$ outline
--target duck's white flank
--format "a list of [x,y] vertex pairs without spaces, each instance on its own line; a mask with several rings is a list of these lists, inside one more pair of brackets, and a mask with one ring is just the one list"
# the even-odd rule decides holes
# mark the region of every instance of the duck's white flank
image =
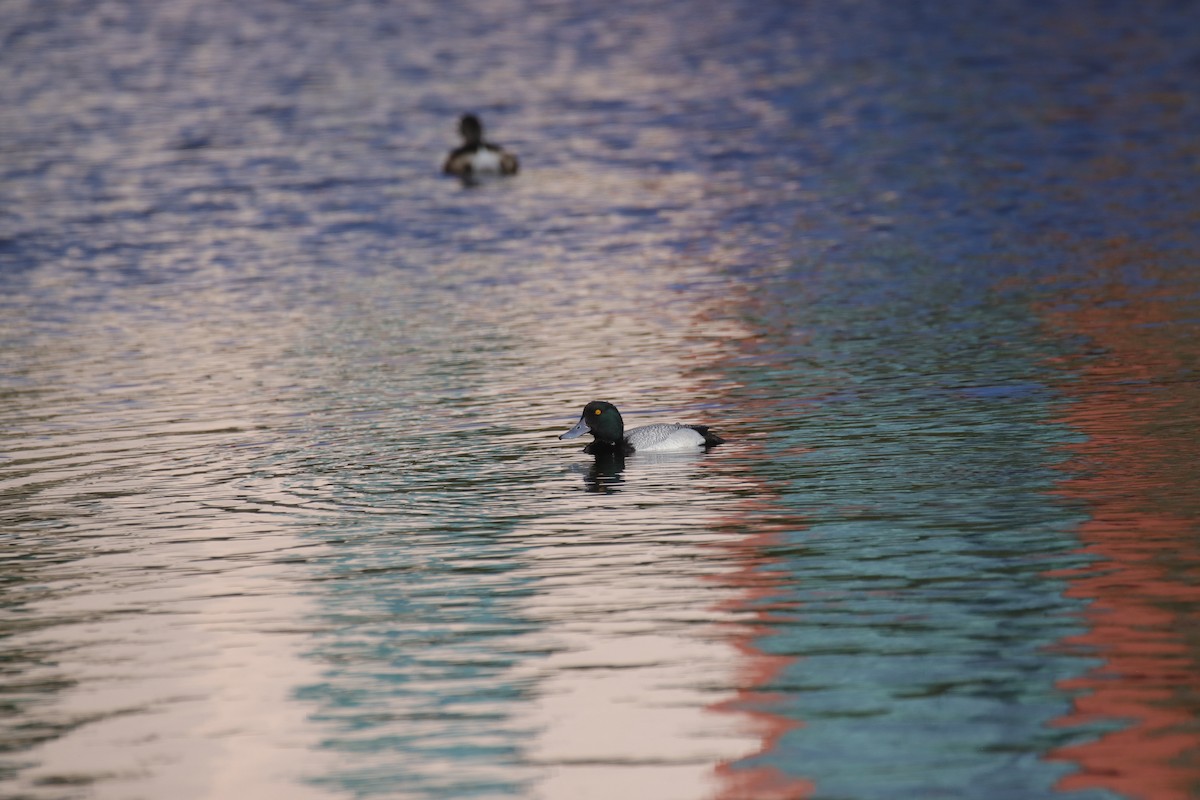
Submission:
[[695,450],[705,446],[704,436],[686,425],[662,423],[635,428],[625,432],[625,439],[633,447],[635,452],[662,452]]
[[471,165],[474,172],[479,173],[495,173],[501,171],[501,158],[499,153],[488,148],[482,146],[471,156]]

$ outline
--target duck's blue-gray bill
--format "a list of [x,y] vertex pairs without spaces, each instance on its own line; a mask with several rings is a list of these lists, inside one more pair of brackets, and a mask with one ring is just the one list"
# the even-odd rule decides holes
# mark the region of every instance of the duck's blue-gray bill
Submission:
[[571,429],[558,437],[560,440],[571,439],[575,438],[589,431],[588,430],[586,419],[581,418],[578,423]]

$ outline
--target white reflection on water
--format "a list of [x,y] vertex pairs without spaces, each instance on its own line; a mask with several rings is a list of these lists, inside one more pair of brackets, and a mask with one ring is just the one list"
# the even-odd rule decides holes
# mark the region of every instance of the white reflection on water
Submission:
[[[287,620],[302,620],[311,604],[302,599],[282,595],[209,597],[192,580],[183,594],[178,586],[142,591],[124,589],[123,599],[155,612],[125,616],[110,611],[102,618],[57,627],[47,635],[24,637],[15,644],[29,648],[70,648],[57,653],[52,674],[69,677],[74,687],[63,691],[38,715],[47,720],[68,720],[78,726],[24,754],[38,765],[22,775],[23,791],[41,792],[34,787],[76,783],[92,784],[89,797],[117,797],[318,797],[326,793],[291,784],[299,771],[314,774],[320,767],[317,732],[289,696],[295,681],[317,672],[300,651],[303,638],[272,629]],[[57,603],[38,609],[45,614],[98,616],[92,603]],[[229,592],[228,580],[210,575],[214,592]],[[136,571],[139,559],[132,558],[108,567]]]
[[[317,678],[318,667],[304,657],[314,602],[296,588],[321,548],[297,537],[296,500],[272,480],[261,481],[262,491],[248,494],[262,430],[290,418],[286,405],[248,400],[248,384],[279,401],[280,379],[267,368],[276,347],[296,333],[278,325],[261,331],[225,297],[197,292],[205,302],[161,312],[171,301],[152,287],[129,288],[126,296],[139,310],[115,315],[77,310],[62,326],[32,319],[34,357],[22,361],[25,376],[37,390],[37,414],[24,413],[19,403],[6,406],[1,489],[21,511],[9,552],[29,563],[15,610],[21,627],[8,627],[5,650],[9,664],[20,664],[21,726],[42,740],[19,754],[24,768],[3,791],[30,797],[61,797],[65,787],[86,787],[89,797],[320,797],[328,793],[294,783],[297,774],[318,774],[328,765],[319,748],[320,732],[290,695],[298,681]],[[227,342],[233,328],[255,335],[253,348]]]
[[581,495],[556,502],[541,518],[512,534],[540,543],[528,553],[527,574],[537,581],[538,592],[524,607],[528,617],[545,622],[544,632],[531,635],[527,647],[553,651],[547,658],[523,667],[520,678],[533,684],[533,701],[518,711],[522,723],[537,732],[524,750],[526,760],[549,769],[537,789],[537,797],[691,798],[711,795],[718,787],[715,765],[755,753],[763,743],[750,719],[711,709],[728,698],[745,664],[727,626],[737,623],[740,590],[719,581],[734,566],[714,561],[711,546],[728,538],[714,529],[721,505],[714,506],[713,493],[735,489],[705,474],[705,455],[628,458],[619,491]]

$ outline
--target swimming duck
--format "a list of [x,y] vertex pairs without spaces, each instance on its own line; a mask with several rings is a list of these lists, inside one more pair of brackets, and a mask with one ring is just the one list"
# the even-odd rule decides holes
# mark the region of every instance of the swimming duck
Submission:
[[513,175],[519,171],[519,161],[515,155],[506,151],[498,145],[484,140],[482,123],[475,114],[465,114],[460,119],[458,131],[465,142],[448,155],[443,168],[444,173],[457,175],[464,178],[485,174]]
[[622,416],[612,403],[601,401],[592,401],[584,407],[580,420],[573,428],[559,436],[559,440],[575,438],[586,433],[591,433],[595,440],[585,448],[585,452],[595,454],[617,450],[627,455],[636,452],[679,452],[696,451],[723,443],[724,439],[711,432],[707,426],[666,423],[652,424],[625,431]]

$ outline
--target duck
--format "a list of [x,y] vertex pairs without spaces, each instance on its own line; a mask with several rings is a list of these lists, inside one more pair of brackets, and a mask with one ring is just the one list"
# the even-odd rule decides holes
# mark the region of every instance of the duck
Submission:
[[615,452],[625,455],[636,453],[695,452],[724,443],[724,439],[709,430],[709,426],[672,423],[659,423],[625,430],[622,416],[614,404],[604,401],[593,401],[584,406],[579,422],[573,428],[557,437],[561,440],[573,439],[586,433],[591,433],[595,440],[583,450],[591,455]]
[[465,142],[449,153],[443,167],[443,173],[469,178],[484,174],[515,175],[519,169],[519,161],[516,155],[506,151],[499,145],[483,140],[483,126],[478,116],[469,113],[463,115],[459,121],[458,132]]

